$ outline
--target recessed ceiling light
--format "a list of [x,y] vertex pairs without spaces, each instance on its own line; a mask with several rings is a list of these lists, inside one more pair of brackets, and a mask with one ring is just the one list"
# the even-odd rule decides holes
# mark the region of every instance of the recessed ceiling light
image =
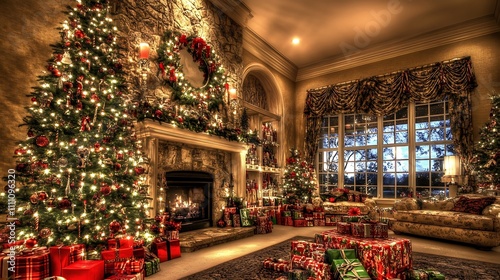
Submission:
[[296,37],[292,39],[292,44],[294,45],[298,45],[300,42],[300,38]]

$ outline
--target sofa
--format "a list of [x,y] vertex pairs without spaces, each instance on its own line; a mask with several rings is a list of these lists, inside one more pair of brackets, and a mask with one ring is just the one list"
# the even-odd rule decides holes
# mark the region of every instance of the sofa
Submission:
[[440,201],[434,200],[426,200],[411,198],[404,198],[394,203],[394,219],[390,224],[390,229],[397,233],[404,233],[453,241],[475,245],[479,249],[483,249],[487,250],[500,245],[500,197],[473,195],[465,195],[458,197]]

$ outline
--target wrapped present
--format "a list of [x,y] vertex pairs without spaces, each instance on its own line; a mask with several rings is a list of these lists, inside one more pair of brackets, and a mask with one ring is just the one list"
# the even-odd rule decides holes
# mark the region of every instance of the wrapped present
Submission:
[[411,269],[407,272],[406,276],[408,280],[444,280],[445,276],[441,273],[437,271],[426,270],[420,269]]
[[313,218],[316,219],[324,219],[325,217],[325,213],[323,212],[313,212]]
[[387,223],[377,223],[376,225],[375,223],[373,237],[376,238],[388,238],[388,230],[389,228]]
[[244,227],[254,226],[253,225],[253,221],[250,217],[250,209],[240,209],[241,226]]
[[232,214],[228,212],[224,212],[223,217],[225,218],[223,218],[227,225],[227,226],[231,226],[233,225],[232,222]]
[[172,230],[174,231],[168,230],[170,231],[165,231],[165,239],[168,240],[178,240],[179,238],[179,231],[177,230]]
[[270,258],[266,258],[263,262],[264,269],[265,268],[272,269],[276,271],[286,272],[289,271],[290,267],[290,262],[282,259]]
[[308,279],[321,280],[330,280],[331,278],[331,265],[327,264],[327,263],[315,261],[314,263],[308,270],[310,274],[310,278]]
[[293,220],[300,220],[304,219],[304,215],[302,211],[294,211],[293,210],[292,215]]
[[361,263],[358,259],[334,259],[332,263],[333,279],[348,279],[367,280],[371,280],[370,275],[366,271]]
[[[261,216],[257,218],[257,223],[255,231],[258,234],[262,234],[269,233],[269,218],[266,216]],[[272,228],[271,226],[271,230],[272,232]]]
[[233,222],[233,226],[236,227],[241,227],[241,222],[240,215],[238,214],[233,214],[233,218],[232,216]]
[[337,232],[341,233],[342,234],[351,234],[351,223],[343,222],[337,222]]
[[132,248],[134,245],[134,238],[130,236],[125,236],[127,237],[120,238],[116,238],[108,239],[108,249],[128,248]]
[[371,238],[388,238],[388,225],[383,223],[378,223],[374,222],[372,223],[352,223],[351,226],[351,231],[352,235],[356,237]]
[[288,272],[288,279],[291,280],[308,280],[309,276],[310,276],[310,272],[306,270],[300,269],[293,269],[289,271]]
[[80,260],[62,269],[62,277],[73,280],[100,280],[104,279],[104,261],[100,260]]
[[20,279],[24,280],[33,279],[41,279],[49,277],[49,254],[47,250],[44,250],[36,253],[32,252],[28,254],[16,255],[15,260],[15,279]]
[[118,273],[120,272],[116,270],[126,269],[128,264],[133,257],[133,248],[132,247],[128,248],[109,250],[105,250],[101,252],[101,256],[104,261],[104,272],[106,275]]
[[297,219],[293,220],[293,226],[296,227],[303,227],[307,226],[307,223],[305,219]]
[[155,258],[144,262],[144,272],[146,277],[158,272],[159,270],[160,272],[160,262],[159,258]]
[[160,260],[160,262],[163,262],[168,260],[167,246],[167,242],[165,241],[155,240],[151,245],[151,250]]
[[329,264],[332,264],[333,260],[336,259],[355,259],[357,258],[356,251],[355,249],[327,249],[325,255],[325,262]]
[[296,255],[292,255],[290,262],[291,264],[291,268],[294,269],[298,268],[299,269],[311,269],[317,262],[311,257],[302,256]]
[[135,259],[144,259],[145,257],[145,251],[144,247],[139,247],[141,248],[134,248],[133,251],[133,255]]
[[320,262],[325,262],[325,258],[326,252],[325,248],[316,248],[311,254],[312,258],[317,261]]
[[341,216],[341,221],[344,222],[356,222],[360,221],[363,217],[364,216],[354,216],[344,215],[346,216]]
[[127,275],[114,275],[106,278],[105,280],[144,280],[144,275],[143,271],[138,273]]
[[292,216],[291,211],[283,211],[282,214],[283,217],[291,217]]
[[291,242],[291,256],[296,255],[301,256],[312,257],[312,252],[315,251],[323,249],[324,251],[324,246],[321,244],[317,244],[317,243],[299,240],[294,240],[292,241]]
[[324,218],[322,219],[314,219],[313,221],[313,225],[316,226],[326,226],[326,223]]
[[293,221],[292,217],[288,216],[282,216],[282,225],[287,226],[293,226]]
[[315,226],[314,225],[314,221],[312,217],[308,217],[304,219],[306,220],[306,226],[311,227]]
[[332,226],[336,225],[337,220],[336,215],[330,214],[325,214],[325,226]]
[[62,268],[63,268],[77,261],[85,259],[86,254],[85,249],[85,245],[81,244],[75,244],[77,245],[63,246],[53,246],[49,248],[50,256],[49,254],[50,264],[50,275],[55,276],[62,276]]
[[168,260],[170,260],[181,257],[181,254],[180,243],[179,239],[175,239],[177,240],[167,240],[167,248]]

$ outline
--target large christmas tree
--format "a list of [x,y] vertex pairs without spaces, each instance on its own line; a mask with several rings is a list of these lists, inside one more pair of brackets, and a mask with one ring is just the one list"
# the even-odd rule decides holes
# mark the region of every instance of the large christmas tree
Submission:
[[287,158],[284,173],[283,181],[284,195],[292,202],[300,202],[305,203],[310,202],[316,189],[316,178],[313,166],[308,163],[300,157],[300,153],[297,149],[293,148],[290,151],[290,157]]
[[480,139],[476,146],[475,152],[474,163],[477,174],[477,181],[485,185],[493,186],[495,188],[500,188],[500,175],[499,177],[500,169],[500,117],[500,95],[492,96],[492,105],[490,113],[490,119],[480,131]]
[[[53,56],[48,60],[47,71],[38,77],[39,83],[30,94],[31,102],[22,126],[27,127],[27,137],[15,151],[16,166],[14,171],[6,188],[7,194],[11,194],[8,212],[10,218],[18,218],[16,229],[16,240],[26,240],[27,245],[39,244],[43,245],[83,243],[94,247],[105,242],[108,238],[123,234],[135,235],[139,239],[147,240],[153,238],[144,223],[149,209],[148,189],[142,178],[147,169],[146,160],[141,153],[141,147],[133,132],[133,120],[128,112],[128,105],[123,99],[127,93],[122,66],[120,48],[117,44],[117,30],[108,14],[108,0],[95,1],[79,1],[74,8],[68,7],[68,18],[60,27],[61,40],[53,46]],[[12,197],[14,182],[17,190]]]

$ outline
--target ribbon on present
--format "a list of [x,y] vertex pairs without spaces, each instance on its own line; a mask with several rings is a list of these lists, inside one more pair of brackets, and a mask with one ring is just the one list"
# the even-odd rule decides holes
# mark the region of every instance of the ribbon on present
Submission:
[[[361,263],[358,259],[337,259],[336,261],[335,259],[333,265],[335,266],[336,274],[340,276],[340,279],[346,279],[365,280],[371,279]],[[356,269],[360,269],[367,275],[361,275],[359,271]]]

